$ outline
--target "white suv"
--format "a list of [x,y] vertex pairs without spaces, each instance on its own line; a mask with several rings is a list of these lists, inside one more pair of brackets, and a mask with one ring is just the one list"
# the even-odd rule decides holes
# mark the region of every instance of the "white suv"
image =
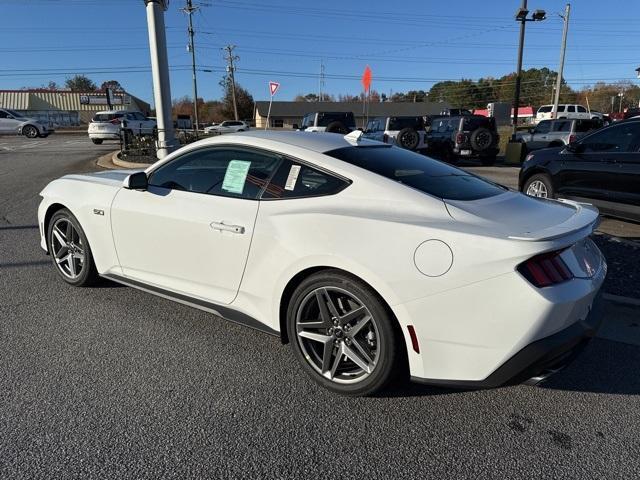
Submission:
[[134,135],[154,135],[157,130],[157,123],[155,119],[150,119],[139,112],[132,112],[121,110],[117,111],[107,111],[97,112],[88,126],[88,135],[94,144],[102,144],[103,141],[109,139],[119,139],[121,130],[127,131]]
[[217,125],[213,125],[204,129],[204,132],[210,134],[220,134],[246,131],[250,129],[250,126],[246,123],[242,121],[224,121]]
[[[585,106],[574,104],[558,104],[557,116],[558,119],[591,119],[599,116],[594,113],[592,114]],[[552,115],[553,105],[542,105],[537,111],[535,121],[537,123],[543,120],[552,119]]]
[[0,134],[21,134],[29,138],[46,137],[54,131],[48,128],[48,126],[33,118],[27,118],[16,112],[8,109],[0,109]]
[[398,145],[403,148],[415,151],[422,151],[427,149],[426,134],[424,118],[420,116],[391,116],[389,117],[376,117],[369,120],[363,136],[370,139]]

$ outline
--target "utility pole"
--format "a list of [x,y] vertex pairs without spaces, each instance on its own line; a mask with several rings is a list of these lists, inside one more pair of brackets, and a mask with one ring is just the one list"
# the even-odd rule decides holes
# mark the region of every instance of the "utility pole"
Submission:
[[[522,70],[523,52],[525,35],[526,17],[520,20],[520,25],[519,46],[517,62],[517,69],[515,83],[515,87],[513,111],[513,119],[512,140],[515,141],[516,137],[519,108],[520,98],[521,76]],[[521,10],[527,11],[527,0],[522,0]]]
[[565,12],[561,17],[564,23],[563,27],[562,44],[561,48],[559,69],[556,84],[555,97],[553,106],[552,111],[552,118],[556,118],[558,108],[563,72],[565,57],[567,37],[569,22],[570,8],[570,4],[566,3]]
[[321,59],[320,64],[319,88],[318,102],[322,102],[323,100],[323,92],[325,85],[325,68],[324,64],[323,59]]
[[198,7],[194,7],[191,0],[186,0],[186,6],[181,10],[188,15],[188,26],[189,44],[188,48],[191,54],[192,62],[193,99],[194,109],[194,115],[195,125],[194,130],[196,138],[198,137],[198,126],[199,124],[197,98],[198,99],[197,89],[196,66],[194,36],[194,32],[192,18],[193,13],[198,10]]
[[228,45],[224,48],[227,52],[227,56],[224,58],[228,61],[227,70],[229,74],[229,79],[231,83],[232,97],[234,112],[234,117],[236,121],[239,120],[238,113],[236,96],[236,92],[234,72],[235,71],[234,60],[238,60],[240,58],[232,53],[236,45]]
[[146,7],[153,83],[154,101],[158,126],[157,157],[162,159],[177,147],[175,137],[172,118],[171,99],[164,18],[164,12],[167,8],[168,0],[144,0]]

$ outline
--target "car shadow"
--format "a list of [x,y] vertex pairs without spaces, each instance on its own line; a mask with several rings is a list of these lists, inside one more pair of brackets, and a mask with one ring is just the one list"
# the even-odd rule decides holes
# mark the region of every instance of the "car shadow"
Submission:
[[[525,388],[539,388],[543,390],[556,390],[602,394],[633,395],[640,395],[640,346],[603,339],[595,338],[571,364],[535,387],[522,386]],[[396,379],[389,386],[374,396],[380,398],[409,397],[417,397],[443,395],[454,395],[472,391],[474,389],[459,389],[435,387],[410,382],[406,379]]]
[[33,229],[37,229],[39,228],[37,224],[35,225],[6,225],[0,226],[0,230],[20,230]]

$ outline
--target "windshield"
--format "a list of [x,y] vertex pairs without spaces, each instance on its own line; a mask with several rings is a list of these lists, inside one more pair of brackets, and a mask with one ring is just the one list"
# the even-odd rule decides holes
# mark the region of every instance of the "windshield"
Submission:
[[506,192],[505,188],[487,181],[456,168],[422,155],[400,148],[379,145],[381,146],[368,146],[346,147],[330,151],[325,154],[429,194],[443,199],[454,200],[476,200],[497,195]]
[[15,111],[7,109],[4,109],[7,113],[16,118],[22,118],[23,116],[23,115]]
[[305,115],[302,121],[301,127],[304,129],[308,127],[313,126],[315,121],[315,113],[311,113],[306,115]]

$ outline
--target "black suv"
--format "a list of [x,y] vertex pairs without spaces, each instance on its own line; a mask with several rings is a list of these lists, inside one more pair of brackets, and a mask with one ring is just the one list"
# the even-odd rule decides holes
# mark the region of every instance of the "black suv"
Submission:
[[626,121],[616,122],[610,126],[594,131],[586,136],[564,147],[542,149],[528,154],[522,166],[519,177],[519,189],[528,195],[546,198],[567,198],[595,204],[603,213],[640,222],[640,119],[631,119]]
[[356,129],[355,118],[353,112],[313,112],[306,114],[303,118],[300,130],[312,132],[323,132],[347,134]]
[[430,154],[439,155],[448,161],[453,162],[460,158],[479,158],[483,165],[492,165],[499,151],[499,138],[494,118],[477,115],[463,115],[461,116],[442,117],[433,120],[427,136],[427,142]]

